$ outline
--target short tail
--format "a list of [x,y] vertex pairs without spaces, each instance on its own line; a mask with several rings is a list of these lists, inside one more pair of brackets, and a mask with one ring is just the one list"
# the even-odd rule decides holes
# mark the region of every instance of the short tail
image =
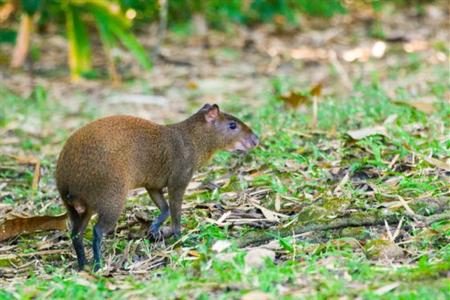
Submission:
[[60,230],[67,230],[67,224],[66,220],[67,216],[67,213],[56,216],[44,216],[22,217],[18,217],[11,219],[6,220],[0,224],[0,241],[1,241],[17,236],[21,234],[29,234],[34,233],[39,231]]
[[86,206],[83,200],[82,200],[67,192],[67,193],[64,194],[63,200],[68,209],[72,209],[73,208],[76,212],[79,215],[83,214],[86,210]]

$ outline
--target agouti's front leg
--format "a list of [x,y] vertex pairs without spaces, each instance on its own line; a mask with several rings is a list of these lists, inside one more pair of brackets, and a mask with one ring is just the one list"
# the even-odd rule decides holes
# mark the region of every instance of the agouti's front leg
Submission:
[[160,237],[160,228],[161,224],[165,222],[169,215],[169,207],[165,199],[161,190],[149,189],[147,187],[147,192],[148,192],[151,198],[160,211],[160,215],[155,219],[153,221],[150,228],[150,232],[155,240],[158,240]]
[[181,233],[181,218],[182,204],[183,198],[187,184],[182,186],[178,185],[174,187],[168,187],[169,197],[169,205],[171,218],[172,232],[175,237],[180,237]]

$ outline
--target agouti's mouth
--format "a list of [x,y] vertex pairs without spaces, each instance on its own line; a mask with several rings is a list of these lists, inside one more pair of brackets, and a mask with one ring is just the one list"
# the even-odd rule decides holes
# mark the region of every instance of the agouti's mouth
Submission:
[[237,153],[245,153],[249,151],[251,149],[258,145],[259,141],[257,136],[253,134],[247,139],[243,139],[235,143],[229,150],[229,151]]

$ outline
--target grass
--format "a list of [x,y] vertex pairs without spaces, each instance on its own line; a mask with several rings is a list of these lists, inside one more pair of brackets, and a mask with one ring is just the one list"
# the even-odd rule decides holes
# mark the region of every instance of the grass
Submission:
[[[215,207],[206,209],[201,205],[215,203],[223,205],[229,195],[233,201],[250,191],[269,190],[257,201],[266,208],[276,212],[278,199],[282,200],[279,212],[289,216],[282,224],[292,221],[298,226],[367,211],[376,211],[391,204],[398,195],[407,200],[431,199],[445,205],[443,198],[448,196],[448,173],[431,164],[424,157],[448,162],[450,146],[449,133],[450,108],[444,93],[450,89],[449,82],[430,80],[422,94],[434,99],[434,112],[428,115],[408,104],[395,102],[379,82],[355,84],[353,92],[347,97],[323,96],[320,103],[317,129],[310,129],[311,117],[308,109],[302,112],[287,110],[274,94],[267,93],[264,105],[257,110],[242,110],[237,101],[224,109],[240,116],[262,136],[262,145],[245,157],[224,153],[217,154],[212,163],[214,170],[203,169],[195,180],[206,184],[224,180],[220,188],[194,190],[186,195],[186,203],[195,205],[185,210],[183,221],[186,235],[184,241],[171,248],[172,241],[158,246],[139,238],[129,238],[121,233],[107,239],[104,248],[107,259],[126,271],[102,275],[73,272],[75,257],[67,252],[39,257],[0,259],[0,265],[8,268],[32,263],[18,279],[6,281],[0,290],[0,299],[86,299],[121,298],[196,299],[237,299],[253,291],[260,291],[276,299],[310,298],[314,299],[345,298],[384,299],[448,299],[450,295],[450,250],[449,246],[450,230],[448,221],[437,222],[426,228],[416,228],[414,221],[406,218],[396,242],[405,254],[401,257],[387,257],[369,258],[365,245],[387,238],[384,226],[350,228],[310,234],[300,238],[280,237],[273,231],[276,227],[261,229],[250,226],[219,226],[206,220],[219,218],[221,212]],[[0,178],[6,185],[1,188],[1,204],[41,214],[55,214],[64,211],[58,201],[53,178],[57,150],[71,131],[55,125],[72,114],[47,97],[44,89],[38,87],[29,99],[23,99],[4,89],[0,89],[0,123],[6,138],[13,138],[11,145],[3,143],[2,147],[16,147],[18,152],[31,153],[40,159],[43,172],[39,191],[30,189],[34,171],[30,166],[19,164],[10,157],[2,157]],[[261,268],[250,268],[246,263],[246,250],[238,248],[238,242],[252,232],[271,234],[279,243],[275,261],[267,260]],[[32,253],[40,249],[45,234],[34,236],[22,236],[10,242],[16,253]],[[385,124],[387,136],[375,135],[352,141],[346,131]],[[128,274],[126,269],[138,261],[162,256],[164,263],[135,276]],[[121,224],[148,202],[146,194],[131,197]],[[217,240],[229,240],[233,244],[224,252],[236,254],[232,260],[223,262],[212,247]],[[51,237],[48,248],[72,251],[66,234]],[[15,124],[32,119],[42,131],[35,136]],[[398,89],[395,96],[406,102],[415,98],[407,89]],[[434,212],[428,204],[413,206],[416,212],[426,215]],[[273,85],[285,84],[284,89],[294,89],[293,84],[274,78]],[[83,123],[92,118],[91,111],[80,115],[78,122]],[[409,72],[417,72],[416,57],[410,56],[413,66],[406,66]],[[449,76],[445,67],[437,66],[435,72]],[[350,179],[336,190],[347,173]],[[391,209],[401,215],[404,211],[401,206]],[[391,224],[391,231],[395,231],[396,224]]]

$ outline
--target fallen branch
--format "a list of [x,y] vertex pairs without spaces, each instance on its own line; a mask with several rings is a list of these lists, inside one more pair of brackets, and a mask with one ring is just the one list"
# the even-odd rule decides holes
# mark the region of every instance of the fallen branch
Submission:
[[438,214],[432,215],[424,218],[423,221],[427,226],[431,225],[433,223],[441,221],[449,221],[450,219],[450,210],[448,210],[440,214]]
[[173,65],[190,67],[194,65],[193,64],[187,61],[172,59],[168,57],[161,53],[158,53],[155,57],[168,64],[172,64]]
[[[339,229],[349,227],[377,226],[384,225],[385,222],[398,224],[403,216],[395,214],[387,214],[383,215],[375,214],[368,214],[363,216],[342,218],[336,219],[324,224],[311,224],[298,228],[292,229],[292,227],[266,233],[252,233],[247,236],[249,237],[244,237],[238,245],[242,248],[249,246],[255,246],[263,244],[279,237],[284,237],[301,234],[309,232]],[[421,227],[428,226],[435,222],[445,220],[450,220],[450,210],[446,210],[445,212],[421,218],[419,226]]]

